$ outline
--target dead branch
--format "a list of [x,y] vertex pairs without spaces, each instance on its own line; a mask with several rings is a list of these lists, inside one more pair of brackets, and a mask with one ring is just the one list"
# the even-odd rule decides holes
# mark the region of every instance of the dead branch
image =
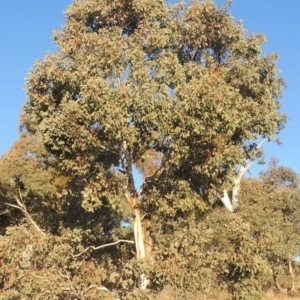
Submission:
[[[66,292],[70,292],[75,294],[79,299],[84,300],[86,296],[90,296],[94,295],[97,291],[103,291],[110,292],[110,290],[103,286],[99,286],[94,284],[90,285],[88,288],[83,291],[78,290],[73,283],[67,271],[66,270],[66,275],[61,274],[63,273],[58,272],[58,273],[62,278],[67,279],[68,283],[69,283],[69,287],[67,287],[63,290]],[[91,294],[87,293],[92,290],[97,290],[93,293]]]
[[150,213],[146,213],[141,217],[141,221],[147,216],[151,216],[151,214]]
[[91,289],[97,288],[96,289],[98,290],[109,291],[109,289],[103,286],[91,285],[85,290],[85,293],[89,291]]
[[43,277],[36,275],[32,273],[28,273],[29,275],[35,278],[40,279],[41,279],[46,282],[51,282],[49,280]]
[[31,225],[36,229],[38,233],[44,236],[45,234],[39,227],[35,221],[32,218],[28,212],[24,202],[20,194],[21,201],[19,200],[17,196],[14,195],[14,197],[18,205],[11,204],[9,203],[5,203],[5,205],[21,210]]
[[123,239],[119,240],[115,242],[110,243],[95,247],[96,246],[90,246],[85,249],[79,253],[75,255],[72,256],[74,257],[78,257],[85,253],[86,252],[90,249],[96,250],[110,246],[116,245],[122,242],[123,243],[129,243],[134,244],[134,242],[130,240],[121,240]]
[[63,273],[58,272],[58,273],[62,278],[67,279],[68,283],[69,283],[69,287],[65,288],[64,291],[68,292],[67,291],[72,293],[76,295],[79,299],[84,300],[84,296],[83,296],[81,291],[78,291],[76,287],[74,285],[70,277],[70,276],[66,270],[66,275],[61,274]]

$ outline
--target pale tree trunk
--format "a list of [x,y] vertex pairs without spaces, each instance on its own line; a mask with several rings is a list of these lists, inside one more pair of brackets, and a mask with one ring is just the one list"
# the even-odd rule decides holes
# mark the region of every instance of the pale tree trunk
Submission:
[[[141,213],[140,209],[135,209],[134,231],[136,250],[136,255],[137,259],[145,259],[146,255],[146,253],[144,241]],[[149,282],[145,274],[144,273],[140,275],[141,285],[141,289],[144,290],[146,289]]]
[[[240,188],[240,184],[241,180],[246,172],[248,171],[253,164],[255,160],[251,160],[247,162],[245,162],[243,166],[242,164],[234,180],[234,185],[231,192],[232,196],[232,199],[229,198],[228,192],[225,188],[223,191],[223,195],[220,199],[226,208],[229,212],[232,212],[237,209],[238,205],[238,195]],[[268,140],[264,140],[257,146],[257,150],[258,149]]]
[[282,294],[284,293],[284,290],[281,286],[276,275],[273,275],[274,280],[275,284],[276,287],[279,293]]
[[[130,197],[126,192],[125,196],[132,209],[134,217],[133,221],[134,235],[136,251],[136,257],[139,261],[139,259],[144,259],[149,256],[151,249],[151,245],[150,236],[146,235],[147,228],[146,227],[146,223],[143,223],[143,218],[142,213],[140,207],[138,198],[134,197]],[[144,273],[140,275],[140,287],[143,291],[146,289],[149,283],[149,281]]]
[[293,269],[292,263],[292,259],[289,255],[288,268],[291,278],[291,286],[289,290],[290,293],[294,292],[295,288],[295,281]]
[[[145,259],[148,253],[147,252],[151,251],[150,247],[145,244],[152,244],[146,239],[150,240],[150,236],[146,236],[146,230],[145,225],[143,222],[143,217],[140,205],[140,201],[134,184],[134,180],[132,172],[132,160],[130,148],[124,140],[123,143],[119,150],[123,170],[125,174],[124,187],[124,194],[127,201],[130,205],[132,210],[133,216],[133,223],[134,235],[136,250],[136,257],[138,260]],[[140,287],[143,291],[148,287],[149,281],[144,273],[140,275]]]
[[240,183],[246,171],[251,167],[254,162],[253,160],[245,166],[241,166],[239,171],[236,176],[234,180],[234,185],[232,191],[232,195],[231,200],[228,194],[228,191],[224,189],[223,194],[223,195],[220,200],[221,200],[224,205],[229,212],[232,212],[237,209],[238,205],[238,195],[240,188]]
[[225,207],[229,212],[233,212],[234,211],[233,206],[229,197],[227,190],[224,190],[223,193],[223,198],[222,196],[221,200]]
[[134,211],[134,235],[136,247],[136,255],[137,259],[141,259],[146,257],[146,252],[144,243],[143,230],[142,223],[142,219],[141,212],[139,208],[135,208]]

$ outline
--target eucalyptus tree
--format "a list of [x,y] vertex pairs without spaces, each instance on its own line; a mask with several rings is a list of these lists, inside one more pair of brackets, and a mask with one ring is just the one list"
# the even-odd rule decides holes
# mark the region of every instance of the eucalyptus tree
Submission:
[[292,293],[295,289],[295,277],[293,267],[293,258],[299,254],[299,246],[300,240],[299,229],[299,214],[300,204],[299,176],[290,168],[279,166],[277,161],[273,159],[268,169],[260,174],[260,179],[256,179],[250,178],[243,180],[241,188],[241,202],[239,215],[250,224],[250,232],[252,239],[257,241],[256,243],[265,249],[263,250],[262,257],[267,260],[269,267],[272,271],[273,283],[281,294],[284,290],[283,285]]
[[[286,118],[280,113],[279,99],[284,81],[277,77],[276,54],[262,55],[261,45],[267,40],[262,34],[247,34],[241,23],[235,21],[228,11],[229,2],[219,7],[211,1],[194,1],[187,5],[181,2],[169,6],[165,0],[129,0],[123,1],[85,0],[73,2],[66,11],[66,23],[62,29],[53,33],[58,52],[49,53],[42,59],[38,60],[28,74],[27,85],[28,101],[24,107],[23,116],[29,119],[28,130],[38,132],[47,150],[56,157],[62,170],[76,181],[82,189],[82,206],[90,212],[98,208],[105,202],[110,204],[113,209],[121,209],[123,199],[131,206],[137,259],[149,257],[153,243],[149,234],[151,216],[157,216],[156,222],[163,222],[164,218],[189,220],[198,218],[206,212],[213,197],[219,197],[229,210],[233,209],[228,194],[236,184],[239,168],[247,169],[246,162],[258,156],[258,140],[263,139],[272,140],[283,127]],[[135,167],[144,172],[142,185],[138,191],[134,171]],[[141,288],[147,288],[147,278],[142,275]]]

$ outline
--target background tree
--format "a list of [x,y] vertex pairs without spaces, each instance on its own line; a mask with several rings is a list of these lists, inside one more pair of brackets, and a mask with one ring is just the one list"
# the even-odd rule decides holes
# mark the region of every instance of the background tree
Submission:
[[[51,160],[54,161],[46,152],[44,147],[36,136],[22,132],[20,136],[20,140],[14,143],[10,150],[0,158],[0,182],[3,193],[1,199],[1,207],[3,218],[10,216],[10,225],[15,224],[21,224],[24,218],[41,233],[43,233],[42,228],[52,231],[58,230],[54,227],[58,224],[59,216],[61,213],[61,205],[58,195],[64,188],[67,179],[59,175],[51,165]],[[11,209],[8,207],[14,208],[13,213]]]
[[243,219],[251,224],[251,236],[259,244],[265,246],[264,255],[272,271],[274,282],[276,287],[280,292],[284,292],[283,285],[290,291],[295,291],[295,283],[293,267],[293,261],[295,256],[299,254],[299,249],[300,237],[298,228],[299,220],[300,197],[299,184],[299,176],[290,168],[279,166],[277,160],[273,158],[268,169],[260,174],[260,179],[247,179],[243,181],[241,194],[242,206],[240,213]]

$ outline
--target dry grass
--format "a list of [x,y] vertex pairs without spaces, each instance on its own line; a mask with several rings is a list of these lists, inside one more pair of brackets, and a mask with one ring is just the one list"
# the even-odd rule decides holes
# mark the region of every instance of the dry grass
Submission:
[[[167,287],[161,291],[156,295],[155,299],[160,300],[217,300],[222,300],[229,299],[229,294],[225,291],[212,290],[208,296],[195,295],[187,293],[185,296],[181,295],[175,288]],[[275,289],[270,289],[266,294],[264,300],[300,300],[300,274],[295,279],[295,288],[296,292],[292,295],[282,294],[277,293]],[[108,298],[108,294],[105,299],[111,300],[116,298]],[[255,300],[257,299],[252,299]]]
[[[275,289],[273,290],[270,289],[266,294],[264,300],[300,300],[300,275],[298,275],[295,280],[295,293],[291,295],[283,294],[279,294]],[[227,299],[229,298],[229,294],[225,291],[212,291],[207,297],[195,296],[189,295],[188,299],[191,300],[200,300],[198,299],[205,300],[222,300]],[[187,298],[188,297],[183,298],[179,296],[176,290],[170,288],[166,288],[158,294],[156,299],[161,300],[186,300]]]
[[275,293],[271,291],[270,291],[266,293],[266,297],[265,300],[300,300],[300,296],[292,296],[281,294]]
[[[300,300],[300,296],[292,295],[288,295],[280,294],[275,291],[269,291],[266,293],[265,300]],[[207,300],[221,300],[228,299],[229,297],[228,293],[224,292],[217,292],[207,297]]]

